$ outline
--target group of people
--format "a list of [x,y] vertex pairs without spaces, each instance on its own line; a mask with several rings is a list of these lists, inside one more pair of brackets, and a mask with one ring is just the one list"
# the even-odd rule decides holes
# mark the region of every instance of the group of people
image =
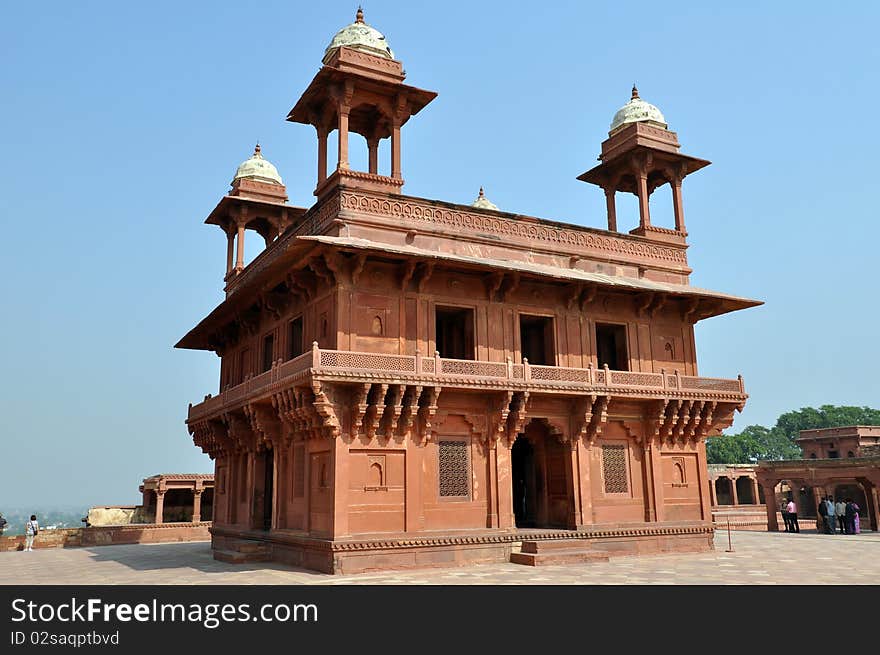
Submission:
[[817,510],[819,517],[819,530],[827,534],[859,534],[860,530],[859,507],[851,498],[841,499],[835,499],[830,495],[819,501]]
[[[827,534],[860,534],[859,505],[850,498],[836,500],[831,496],[826,496],[820,500],[817,508],[818,518],[818,530]],[[782,503],[781,510],[786,532],[799,533],[799,527],[797,513],[797,507],[792,499]]]

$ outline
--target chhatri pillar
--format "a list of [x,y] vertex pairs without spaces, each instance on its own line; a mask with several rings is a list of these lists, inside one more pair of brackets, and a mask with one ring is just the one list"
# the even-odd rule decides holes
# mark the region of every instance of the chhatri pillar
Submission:
[[163,517],[164,513],[164,498],[166,491],[161,488],[156,490],[156,509],[155,524],[162,524],[164,521]]

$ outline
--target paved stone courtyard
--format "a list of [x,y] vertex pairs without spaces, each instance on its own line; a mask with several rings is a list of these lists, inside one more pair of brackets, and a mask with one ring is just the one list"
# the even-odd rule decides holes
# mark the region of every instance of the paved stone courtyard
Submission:
[[341,584],[444,585],[502,584],[507,585],[549,584],[582,585],[717,585],[828,584],[855,585],[880,584],[880,533],[867,532],[856,535],[822,535],[813,531],[797,534],[742,531],[732,533],[733,552],[728,552],[728,533],[720,531],[715,534],[716,551],[707,553],[611,558],[610,562],[539,567],[510,564],[493,564],[447,569],[430,569],[334,576],[269,563],[234,565],[213,560],[209,542],[58,549],[0,553],[0,584],[235,584],[288,584],[333,585]]

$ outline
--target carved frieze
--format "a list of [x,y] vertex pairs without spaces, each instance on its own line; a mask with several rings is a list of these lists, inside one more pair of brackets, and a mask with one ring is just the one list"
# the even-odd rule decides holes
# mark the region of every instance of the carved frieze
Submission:
[[449,208],[409,199],[390,199],[358,192],[342,191],[339,195],[341,210],[384,216],[394,220],[423,224],[430,224],[458,232],[469,231],[475,234],[488,234],[503,238],[519,238],[544,244],[549,248],[568,246],[582,250],[591,250],[606,256],[610,254],[687,265],[685,249],[633,240],[598,232],[561,227],[491,215],[481,212],[471,212],[464,208]]

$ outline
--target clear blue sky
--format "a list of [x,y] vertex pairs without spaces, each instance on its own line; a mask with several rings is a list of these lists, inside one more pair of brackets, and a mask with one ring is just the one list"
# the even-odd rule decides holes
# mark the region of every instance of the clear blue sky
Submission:
[[[772,423],[782,411],[826,403],[880,406],[875,269],[880,218],[876,210],[880,43],[875,33],[880,17],[877,4],[787,3],[380,2],[364,1],[367,22],[383,32],[407,71],[409,84],[438,91],[439,97],[405,127],[403,146],[405,193],[457,202],[471,202],[480,186],[504,210],[598,227],[605,223],[602,191],[574,179],[593,166],[612,117],[637,82],[643,98],[660,107],[685,152],[715,162],[684,182],[693,285],[765,300],[767,305],[703,321],[696,327],[700,372],[711,377],[743,375],[752,398],[732,428]],[[9,3],[0,22],[0,224],[3,248],[0,404],[0,506],[137,502],[139,480],[157,472],[210,471],[212,462],[193,446],[184,424],[187,407],[218,387],[218,359],[211,353],[176,350],[171,346],[221,300],[226,238],[203,220],[227,189],[236,167],[260,140],[264,155],[279,167],[293,204],[311,205],[316,165],[315,131],[283,119],[319,68],[324,49],[335,32],[354,18],[357,2],[154,2]],[[621,229],[635,226],[636,204],[621,204]]]

